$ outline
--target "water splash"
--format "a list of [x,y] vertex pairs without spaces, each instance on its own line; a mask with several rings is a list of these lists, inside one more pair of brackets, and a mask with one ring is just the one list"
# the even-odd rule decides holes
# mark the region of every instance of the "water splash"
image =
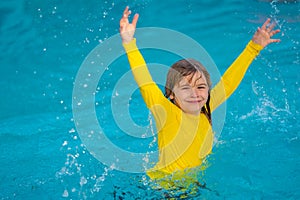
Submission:
[[[144,163],[143,162],[143,166],[145,170],[146,171],[156,163],[158,159],[157,160],[158,155],[153,156],[153,151],[151,151],[156,145],[157,139],[156,135],[156,131],[155,126],[153,122],[153,118],[150,112],[149,111],[147,121],[149,121],[149,123],[148,128],[146,132],[149,132],[150,130],[150,136],[154,139],[149,143],[148,148],[148,150],[145,155],[143,159]],[[141,181],[142,182],[144,186],[148,186],[150,182],[149,183],[149,179],[145,176],[147,175],[143,175]],[[145,133],[142,137],[143,138],[149,135],[149,133]],[[151,156],[152,154],[152,158]]]
[[[251,117],[255,116],[256,120],[261,121],[265,123],[269,121],[273,121],[277,119],[284,118],[283,116],[292,114],[290,110],[287,98],[284,98],[285,103],[283,104],[286,105],[282,108],[278,107],[276,103],[269,97],[265,89],[262,85],[259,85],[257,81],[253,81],[252,84],[252,89],[254,93],[258,96],[260,96],[258,99],[258,104],[254,107],[253,107],[252,111],[246,114],[239,117],[239,120],[244,120],[250,117]],[[284,123],[284,121],[286,120],[282,119]]]
[[104,167],[100,166],[96,168],[94,167],[100,165],[97,163],[92,163],[92,159],[90,155],[86,153],[87,151],[83,145],[79,141],[74,128],[69,129],[70,139],[63,142],[61,146],[61,151],[66,153],[66,159],[64,165],[60,170],[56,172],[56,179],[60,181],[64,186],[64,188],[61,194],[63,198],[73,198],[87,199],[94,196],[100,195],[103,187],[111,184],[107,183],[111,174],[114,169],[114,165],[108,167]]

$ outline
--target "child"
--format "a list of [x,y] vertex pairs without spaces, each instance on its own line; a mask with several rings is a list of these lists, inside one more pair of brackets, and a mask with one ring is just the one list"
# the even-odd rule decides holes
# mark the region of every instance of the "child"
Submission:
[[209,74],[205,68],[200,62],[192,59],[184,59],[179,61],[172,65],[168,73],[165,89],[165,96],[153,81],[143,58],[136,45],[134,34],[139,15],[135,14],[131,24],[128,19],[131,12],[127,6],[120,21],[120,33],[134,77],[140,89],[143,98],[147,106],[153,114],[158,132],[159,161],[152,169],[147,171],[148,176],[152,179],[158,180],[175,173],[179,174],[183,174],[190,169],[200,166],[207,155],[211,152],[213,143],[213,137],[211,113],[231,95],[238,86],[252,61],[264,47],[271,43],[279,42],[279,39],[270,39],[280,30],[273,30],[275,24],[271,24],[269,19],[258,29],[244,50],[240,55],[227,70],[217,85],[213,89]]

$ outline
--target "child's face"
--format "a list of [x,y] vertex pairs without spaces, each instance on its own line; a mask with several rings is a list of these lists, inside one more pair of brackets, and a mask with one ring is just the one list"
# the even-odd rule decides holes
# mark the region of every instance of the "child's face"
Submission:
[[179,83],[174,86],[173,90],[173,94],[170,95],[170,99],[173,99],[176,105],[178,106],[186,113],[194,115],[199,115],[203,106],[204,106],[207,101],[209,88],[206,79],[203,74],[202,75],[199,71],[194,74],[184,77],[183,78]]

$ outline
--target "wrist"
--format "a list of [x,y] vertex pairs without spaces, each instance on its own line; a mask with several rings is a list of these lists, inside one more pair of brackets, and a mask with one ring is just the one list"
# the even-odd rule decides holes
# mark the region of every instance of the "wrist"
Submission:
[[129,52],[134,50],[137,49],[136,43],[136,39],[134,37],[132,40],[127,43],[124,42],[122,43],[124,48],[125,48],[126,52]]
[[122,39],[122,43],[125,44],[127,44],[131,42],[132,40],[133,39],[130,40],[126,39]]
[[248,51],[249,51],[253,54],[256,55],[260,54],[259,53],[263,48],[263,46],[259,44],[252,40],[250,40],[246,47]]
[[129,39],[122,38],[122,42],[123,44],[127,44],[131,43],[134,39],[135,38],[127,38]]

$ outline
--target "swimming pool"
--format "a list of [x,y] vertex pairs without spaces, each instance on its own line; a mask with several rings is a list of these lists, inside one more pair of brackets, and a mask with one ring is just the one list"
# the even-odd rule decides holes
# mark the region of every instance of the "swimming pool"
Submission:
[[[251,66],[239,88],[227,102],[225,123],[221,134],[208,160],[209,166],[205,171],[203,177],[208,189],[202,189],[196,198],[209,199],[300,199],[299,156],[300,149],[299,138],[299,61],[299,45],[300,1],[285,2],[273,1],[248,1],[240,2],[232,0],[206,1],[187,0],[183,1],[109,1],[50,1],[16,0],[0,2],[1,16],[1,99],[0,128],[1,172],[0,199],[158,199],[162,197],[161,192],[151,189],[144,173],[132,173],[115,170],[115,165],[105,165],[93,156],[84,145],[75,126],[72,107],[72,98],[74,85],[78,71],[84,60],[93,49],[118,32],[118,24],[120,15],[126,5],[130,6],[134,12],[140,12],[139,27],[161,27],[175,30],[192,38],[204,47],[216,64],[222,74],[251,38],[253,32],[267,17],[271,17],[277,21],[282,32],[279,37],[283,42],[267,47]],[[149,115],[137,91],[134,92],[128,106],[133,121],[140,127],[149,127],[148,134],[143,138],[132,138],[124,135],[111,113],[111,98],[127,91],[114,91],[117,82],[128,70],[127,60],[124,56],[117,59],[105,72],[97,88],[95,109],[99,123],[109,139],[122,149],[134,152],[146,153],[155,150],[156,146],[149,122]],[[166,64],[173,63],[175,57],[165,52],[144,51],[146,62]]]

